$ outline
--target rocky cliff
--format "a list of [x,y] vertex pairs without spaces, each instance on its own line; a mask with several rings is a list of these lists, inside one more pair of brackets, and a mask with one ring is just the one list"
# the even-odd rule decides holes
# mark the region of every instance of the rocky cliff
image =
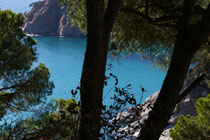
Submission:
[[[178,116],[188,114],[193,116],[197,115],[195,106],[194,105],[197,100],[201,97],[204,97],[210,93],[210,89],[206,83],[207,82],[203,82],[210,79],[210,62],[209,64],[205,64],[205,66],[201,65],[197,65],[191,69],[190,70],[185,81],[183,89],[184,89],[189,86],[196,77],[203,73],[206,73],[207,75],[203,81],[200,85],[196,86],[179,104],[177,104],[176,108],[173,113],[168,123],[170,124],[165,128],[159,140],[172,140],[169,135],[169,130],[174,127],[177,121]],[[146,99],[144,103],[140,105],[135,108],[134,107],[130,107],[124,112],[118,114],[117,120],[121,127],[115,135],[121,137],[121,139],[126,140],[136,140],[136,136],[137,138],[141,129],[140,124],[143,124],[144,120],[147,119],[149,111],[150,111],[152,107],[158,96],[159,92],[156,92],[151,96]],[[129,134],[125,135],[126,132],[129,132]],[[138,111],[138,113],[135,112]]]
[[51,36],[65,36],[78,37],[82,37],[85,35],[75,26],[71,26],[70,19],[70,18],[66,13],[64,8],[62,8],[58,2],[58,0],[43,0],[45,1],[41,1],[35,2],[30,5],[33,8],[29,12],[24,14],[25,18],[25,22],[23,27],[23,31],[29,34],[33,34]]

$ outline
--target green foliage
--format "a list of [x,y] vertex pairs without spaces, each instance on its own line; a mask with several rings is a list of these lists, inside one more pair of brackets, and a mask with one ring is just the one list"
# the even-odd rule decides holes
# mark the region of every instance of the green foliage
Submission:
[[[132,1],[126,0],[123,4],[119,13],[114,28],[113,33],[112,33],[114,37],[112,41],[118,47],[111,47],[115,49],[111,49],[114,55],[121,53],[128,53],[126,54],[139,53],[143,59],[150,59],[156,67],[160,67],[164,69],[169,65],[172,53],[174,47],[177,30],[178,21],[181,15],[182,10],[182,6],[183,0],[173,0],[169,1],[165,0],[160,0],[156,1],[150,0],[140,0]],[[196,3],[197,6],[201,6],[206,8],[208,4],[208,0],[204,0]],[[201,18],[194,14],[192,24],[193,24]],[[196,63],[197,62],[204,57],[198,57],[199,55],[197,55]],[[197,54],[200,54],[202,51],[197,52]]]
[[170,136],[175,140],[206,140],[210,139],[210,93],[207,97],[198,99],[198,100],[195,104],[195,105],[197,109],[198,116],[193,116],[187,115],[186,117],[182,116],[181,115],[178,119],[178,121],[174,128],[170,130]]
[[54,99],[44,108],[42,113],[39,112],[38,116],[25,119],[15,123],[16,124],[8,124],[6,123],[1,126],[2,130],[0,130],[0,137],[3,139],[11,139],[15,138],[16,140],[23,139],[38,139],[42,138],[47,139],[63,139],[67,138],[71,140],[75,140],[78,134],[79,118],[79,110],[78,103],[73,99],[66,100],[62,99],[58,100]]
[[54,87],[53,82],[49,81],[50,75],[49,70],[44,64],[40,64],[33,69],[31,69],[32,65],[37,59],[36,48],[33,46],[37,43],[30,37],[26,36],[23,32],[21,28],[22,27],[24,18],[21,14],[16,14],[10,10],[0,11],[0,121],[7,111],[15,111],[26,110],[34,105],[38,104],[47,96],[51,94]]
[[[140,54],[143,59],[150,59],[153,63],[155,67],[160,67],[165,70],[169,65],[175,41],[177,30],[178,21],[182,12],[182,8],[183,0],[170,0],[172,1],[164,0],[137,0],[133,1],[129,0],[124,0],[121,7],[116,20],[112,33],[110,48],[113,56],[117,56],[122,53],[129,55],[135,53]],[[59,0],[64,6],[68,5],[67,10],[71,18],[71,23],[78,25],[81,30],[86,33],[87,20],[86,17],[86,0]],[[205,60],[209,61],[208,57],[209,53],[209,44],[205,44],[197,53],[193,62],[199,62]],[[208,4],[209,0],[200,0],[202,1],[197,1],[196,6],[199,7],[206,8]],[[192,24],[196,23],[201,17],[198,13],[193,16]],[[207,55],[199,56],[204,50]],[[105,0],[106,6],[109,0]]]

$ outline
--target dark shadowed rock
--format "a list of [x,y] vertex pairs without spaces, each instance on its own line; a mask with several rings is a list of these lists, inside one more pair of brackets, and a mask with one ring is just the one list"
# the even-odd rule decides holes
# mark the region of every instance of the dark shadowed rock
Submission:
[[75,26],[76,27],[71,26],[69,16],[66,15],[65,9],[62,9],[58,2],[58,0],[45,0],[43,1],[35,2],[30,5],[32,8],[30,12],[24,14],[25,18],[25,23],[23,29],[23,31],[29,34],[33,34],[51,36],[65,36],[78,37],[82,37],[85,35]]

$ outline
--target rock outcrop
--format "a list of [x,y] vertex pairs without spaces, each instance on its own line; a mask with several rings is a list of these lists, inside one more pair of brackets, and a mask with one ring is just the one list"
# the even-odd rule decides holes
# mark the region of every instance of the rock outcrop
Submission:
[[[114,132],[115,137],[116,136],[120,136],[122,140],[136,140],[136,137],[138,137],[141,128],[140,127],[142,123],[143,125],[144,120],[147,119],[149,111],[150,111],[152,107],[158,96],[159,92],[156,92],[151,96],[147,98],[143,104],[136,107],[137,108],[131,107],[130,107],[125,111],[121,113],[118,114],[117,120],[121,127],[118,131],[119,132]],[[194,105],[198,98],[203,97],[210,93],[210,87],[209,89],[205,82],[201,82],[203,83],[201,84],[205,86],[198,86],[193,89],[179,104],[177,104],[176,108],[173,113],[169,121],[169,125],[166,127],[161,136],[159,140],[171,140],[170,136],[169,135],[169,130],[174,127],[177,121],[178,116],[188,114],[193,116],[197,115],[195,106]],[[204,79],[206,80],[210,80],[210,64],[205,64],[205,66],[197,65],[188,72],[188,75],[185,81],[183,88],[184,89],[189,86],[195,78],[196,77],[203,73],[207,73],[208,76]],[[123,135],[127,132],[129,132],[129,134],[127,135]],[[135,112],[138,111],[138,113]]]
[[26,33],[31,34],[41,35],[52,36],[61,36],[80,37],[84,37],[85,35],[75,26],[71,26],[70,19],[70,17],[66,14],[66,10],[63,8],[61,6],[58,1],[59,0],[43,0],[45,1],[41,1],[35,2],[30,5],[32,8],[30,12],[24,14],[25,18],[25,23],[23,27],[23,31]]

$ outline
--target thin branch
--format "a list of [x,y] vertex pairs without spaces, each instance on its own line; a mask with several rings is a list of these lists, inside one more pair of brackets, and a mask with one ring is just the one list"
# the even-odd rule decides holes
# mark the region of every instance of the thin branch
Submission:
[[136,10],[144,8],[146,9],[147,7],[149,11],[149,8],[154,8],[154,6],[159,9],[163,11],[163,12],[170,13],[175,13],[181,11],[183,7],[177,7],[173,9],[166,7],[161,6],[156,4],[149,4],[149,2],[147,6],[147,4],[138,6],[136,9]]
[[204,74],[202,75],[192,82],[191,85],[186,88],[178,97],[177,103],[178,103],[192,91],[195,87],[200,85],[200,83],[204,78],[206,75]]
[[[148,4],[148,0],[145,0],[145,4],[144,6],[140,6],[134,9],[135,8],[129,8],[128,10],[128,7],[123,9],[123,11],[129,12],[139,15],[144,18],[149,22],[155,25],[159,26],[174,27],[172,28],[177,27],[177,24],[173,24],[167,23],[168,24],[158,23],[159,22],[170,22],[175,21],[177,22],[180,17],[180,15],[163,16],[158,17],[156,18],[152,18],[150,17],[148,12],[151,5]],[[176,11],[180,11],[184,8],[182,7],[178,7],[174,9],[170,10],[169,10],[165,8],[161,6],[163,5],[157,5],[157,3],[156,2],[155,6],[161,9],[165,12],[167,13],[165,14],[171,13],[178,12]],[[197,4],[193,10],[193,14],[198,15],[203,15],[205,13],[205,9],[204,9],[200,6],[198,5]],[[145,9],[144,13],[138,11],[138,9],[141,9],[139,8],[143,8]]]
[[210,89],[206,86],[201,84],[199,84],[199,86],[205,89],[209,90]]
[[[13,85],[8,87],[4,87],[0,89],[0,91],[9,90],[10,89],[17,88],[21,89],[22,87],[26,87],[32,85],[34,82],[35,81],[37,80],[37,75],[36,78],[33,74],[32,77],[31,76],[29,80],[28,78],[25,82]],[[1,94],[0,97],[2,96]]]
[[[146,6],[145,5],[141,5],[136,8],[137,9],[146,8]],[[147,4],[148,8],[152,6],[153,5],[148,5]]]
[[[134,14],[136,14],[147,20],[148,22],[154,25],[159,26],[171,27],[175,28],[178,26],[175,24],[171,24],[171,22],[178,21],[179,17],[179,15],[167,16],[163,16],[155,18],[151,18],[150,16],[140,12],[133,8],[131,9],[125,9],[122,11],[126,12],[130,12]],[[162,22],[164,23],[161,23]]]
[[13,106],[13,105],[8,103],[5,101],[0,100],[2,101],[0,102],[3,102],[6,106],[12,110],[17,109],[15,110],[22,111],[28,111],[25,109],[19,108],[15,106]]
[[[7,89],[17,88],[21,86],[20,84],[16,84],[14,85],[13,85],[9,87],[5,87],[0,89],[0,91],[9,90]],[[1,98],[1,94],[0,96]]]
[[6,99],[10,99],[10,100],[15,97],[15,93],[16,95],[15,91],[14,93],[6,93],[2,95],[0,95],[0,101],[4,102]]
[[107,96],[116,86],[114,85],[113,87],[109,89],[109,90],[105,95],[103,98],[103,102]]
[[109,38],[111,32],[113,27],[114,23],[115,20],[121,4],[122,2],[122,0],[109,0],[108,5],[105,12],[105,18],[104,16],[105,20],[105,25],[104,23],[105,29],[105,38]]
[[145,15],[148,15],[149,11],[149,4],[148,0],[145,0]]

